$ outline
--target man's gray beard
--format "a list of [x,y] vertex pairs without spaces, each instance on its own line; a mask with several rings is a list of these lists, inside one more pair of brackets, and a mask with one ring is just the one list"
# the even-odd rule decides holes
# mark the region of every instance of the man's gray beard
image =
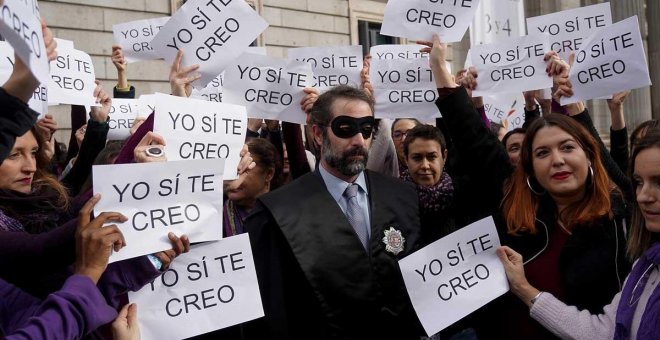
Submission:
[[[359,174],[366,169],[366,166],[368,158],[368,152],[365,148],[356,147],[345,152],[340,155],[334,155],[329,139],[325,135],[323,141],[322,157],[329,166],[337,170],[345,176],[354,176]],[[349,157],[360,155],[364,156],[362,160],[349,160]]]

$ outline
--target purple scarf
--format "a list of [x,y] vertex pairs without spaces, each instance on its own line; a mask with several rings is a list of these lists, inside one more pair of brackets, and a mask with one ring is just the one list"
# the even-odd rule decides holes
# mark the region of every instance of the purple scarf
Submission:
[[[660,265],[660,242],[655,242],[650,249],[646,251],[638,261],[630,273],[626,284],[622,292],[616,315],[616,325],[614,337],[615,340],[623,340],[629,338],[631,331],[631,326],[633,317],[638,304],[629,305],[631,300],[635,286],[639,284],[637,288],[640,294],[646,283],[643,276],[651,264]],[[660,331],[660,290],[656,289],[650,296],[643,314],[637,334],[637,339],[649,340],[656,339]]]
[[[445,172],[443,172],[439,180],[435,185],[428,187],[420,185],[416,185],[419,201],[420,211],[433,212],[438,212],[446,209],[452,204],[454,193],[454,188],[452,178]],[[401,173],[400,178],[405,181],[414,182],[408,169],[406,169]]]

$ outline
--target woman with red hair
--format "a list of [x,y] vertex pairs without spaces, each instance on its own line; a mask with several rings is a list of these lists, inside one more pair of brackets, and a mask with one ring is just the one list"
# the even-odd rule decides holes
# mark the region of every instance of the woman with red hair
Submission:
[[[625,255],[624,218],[628,215],[623,193],[629,191],[624,180],[619,191],[609,178],[619,179],[616,174],[608,175],[612,170],[610,157],[590,130],[588,114],[582,102],[564,107],[570,116],[551,114],[539,118],[529,126],[521,148],[520,161],[502,188],[498,173],[511,174],[511,164],[506,161],[491,170],[490,178],[502,197],[500,208],[492,212],[497,218],[501,242],[523,254],[528,282],[542,290],[551,293],[562,301],[598,314],[619,290],[630,267]],[[555,338],[552,334],[531,318],[528,309],[512,295],[507,295],[486,307],[494,313],[479,316],[479,338],[518,339],[534,339]],[[434,75],[441,93],[455,93],[464,91],[450,80],[450,75],[444,68],[444,46],[436,37],[433,42],[421,42],[427,46]],[[572,92],[568,78],[569,65],[561,60],[555,53],[549,52],[546,56],[548,76],[553,76],[555,85],[555,101],[561,96],[570,96]],[[482,196],[488,194],[490,186],[484,186]],[[450,118],[455,113],[442,111]]]

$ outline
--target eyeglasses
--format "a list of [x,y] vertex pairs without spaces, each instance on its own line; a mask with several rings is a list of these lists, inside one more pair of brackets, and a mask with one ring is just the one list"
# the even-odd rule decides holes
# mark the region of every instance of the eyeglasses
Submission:
[[395,140],[401,140],[401,139],[406,137],[410,130],[402,131],[398,131],[398,130],[393,132],[392,137]]
[[360,118],[355,118],[348,116],[338,116],[330,124],[332,131],[337,137],[346,139],[354,136],[359,133],[361,133],[364,139],[371,138],[375,125],[375,120],[373,116],[369,116]]

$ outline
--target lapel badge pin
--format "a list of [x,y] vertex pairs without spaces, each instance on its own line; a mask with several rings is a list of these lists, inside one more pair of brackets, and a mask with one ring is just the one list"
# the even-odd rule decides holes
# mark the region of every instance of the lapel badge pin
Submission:
[[384,230],[384,236],[382,240],[386,247],[386,251],[390,252],[396,255],[404,250],[405,239],[402,235],[401,231],[394,229],[394,227],[390,227],[389,230]]

